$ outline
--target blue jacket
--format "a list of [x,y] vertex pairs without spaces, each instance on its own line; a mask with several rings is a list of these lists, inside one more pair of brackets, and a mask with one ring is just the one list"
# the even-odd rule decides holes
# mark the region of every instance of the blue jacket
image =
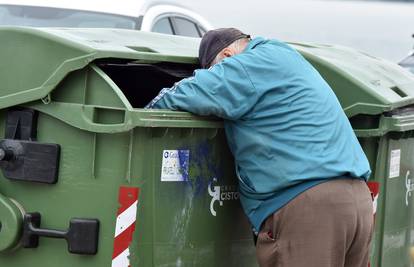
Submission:
[[295,50],[288,45],[275,40],[268,40],[261,38],[254,38],[242,53],[225,59],[208,70],[197,70],[192,77],[183,80],[172,87],[163,89],[160,93],[147,107],[161,109],[183,110],[200,115],[213,115],[223,118],[229,147],[234,155],[238,177],[241,203],[254,228],[258,231],[262,223],[268,216],[286,204],[297,195],[311,187],[324,181],[342,176],[368,179],[370,172],[369,164],[348,120],[331,88],[314,68]]

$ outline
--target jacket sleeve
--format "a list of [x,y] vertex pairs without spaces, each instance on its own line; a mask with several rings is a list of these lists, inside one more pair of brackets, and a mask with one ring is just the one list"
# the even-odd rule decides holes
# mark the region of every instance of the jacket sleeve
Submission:
[[190,112],[199,115],[212,115],[229,120],[235,120],[240,118],[253,107],[257,100],[257,92],[250,78],[243,65],[237,60],[233,58],[228,58],[217,64],[208,70],[197,70],[192,77],[184,79],[177,83],[171,88],[164,88],[157,97],[153,99],[151,103],[146,108],[181,110]]

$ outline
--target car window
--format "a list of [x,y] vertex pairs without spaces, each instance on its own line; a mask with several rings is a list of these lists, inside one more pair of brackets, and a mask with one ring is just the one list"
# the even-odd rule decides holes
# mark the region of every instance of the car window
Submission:
[[191,37],[201,37],[201,35],[196,24],[196,23],[193,22],[187,19],[179,17],[171,17],[176,35],[179,35]]
[[399,64],[404,67],[408,69],[412,72],[414,73],[414,55],[412,55],[406,58],[402,61]]
[[46,27],[75,27],[112,28],[135,29],[138,27],[136,18],[111,14],[77,10],[45,7],[19,6],[14,5],[0,5],[0,25]]
[[174,34],[171,24],[170,19],[166,17],[159,20],[154,24],[152,31],[155,32],[167,34]]
[[414,55],[412,55],[406,58],[402,61],[401,62],[400,64],[403,65],[414,65]]
[[206,32],[206,30],[202,27],[199,25],[197,25],[200,33],[202,37]]

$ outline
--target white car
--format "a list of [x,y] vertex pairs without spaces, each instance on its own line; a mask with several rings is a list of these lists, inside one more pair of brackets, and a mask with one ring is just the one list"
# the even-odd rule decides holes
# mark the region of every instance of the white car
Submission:
[[0,25],[10,25],[44,27],[64,27],[87,28],[115,28],[132,29],[193,37],[201,37],[204,33],[212,28],[211,24],[205,19],[198,14],[188,9],[177,5],[172,1],[165,1],[161,4],[154,1],[126,0],[119,1],[107,0],[7,0],[0,0]]
[[[408,56],[398,64],[405,68],[409,70],[413,73],[414,73],[414,47],[413,49]],[[413,37],[414,39],[414,35],[413,33]]]
[[400,65],[405,68],[409,70],[413,73],[414,73],[414,50],[409,56],[402,60],[399,64]]

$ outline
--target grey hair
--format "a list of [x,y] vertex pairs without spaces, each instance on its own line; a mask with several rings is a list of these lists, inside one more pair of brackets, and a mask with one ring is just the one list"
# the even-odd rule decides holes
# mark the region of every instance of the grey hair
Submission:
[[[250,38],[240,38],[228,46],[226,48],[231,48],[238,52],[236,53],[240,53],[244,50],[246,41],[250,40]],[[210,65],[210,67],[220,62],[224,57],[222,54],[222,52],[225,48],[222,48],[224,49],[220,51]]]

